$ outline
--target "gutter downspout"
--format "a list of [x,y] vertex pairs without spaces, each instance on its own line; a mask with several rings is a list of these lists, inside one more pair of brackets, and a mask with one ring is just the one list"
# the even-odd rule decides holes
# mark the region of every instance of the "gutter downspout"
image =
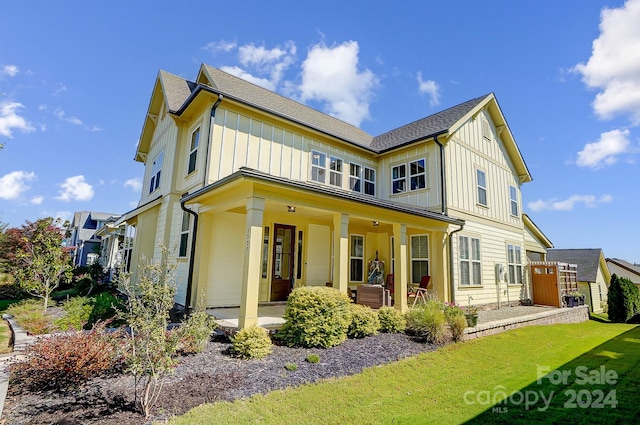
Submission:
[[448,235],[449,241],[449,274],[450,294],[451,302],[455,304],[455,286],[453,280],[453,266],[454,262],[452,245],[453,243],[453,235],[458,232],[463,231],[465,223],[462,223],[458,229],[453,231]]
[[[194,216],[194,221],[193,228],[188,271],[187,284],[185,299],[185,308],[190,310],[191,304],[193,277],[195,258],[197,235],[197,231],[199,215],[194,211],[186,208],[184,200],[180,200],[180,205],[182,210]],[[223,99],[223,95],[218,93],[218,98],[211,109],[209,128],[205,152],[205,158],[204,173],[202,187],[205,187],[207,182],[208,172],[209,147],[211,142],[212,126],[215,116],[215,111]]]
[[445,170],[444,151],[444,147],[438,139],[438,135],[445,134],[442,132],[434,135],[434,139],[435,143],[439,146],[440,154],[440,179],[441,201],[442,206],[441,209],[441,214],[447,215],[446,193]]

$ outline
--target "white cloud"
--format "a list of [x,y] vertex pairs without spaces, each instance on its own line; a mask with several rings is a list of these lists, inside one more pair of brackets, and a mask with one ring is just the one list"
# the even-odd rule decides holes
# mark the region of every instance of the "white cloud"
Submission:
[[13,65],[5,65],[0,73],[0,75],[7,75],[11,77],[13,77],[19,73],[19,69],[17,66]]
[[35,179],[35,175],[33,172],[15,171],[0,177],[0,199],[10,200],[19,198],[20,194],[28,190],[30,187],[27,183]]
[[592,53],[587,63],[579,63],[572,70],[582,75],[582,80],[588,87],[600,90],[593,103],[593,109],[600,118],[607,119],[620,115],[628,115],[635,126],[640,124],[640,0],[629,0],[619,8],[604,8],[601,13],[600,36],[592,42]]
[[229,52],[237,47],[237,42],[235,41],[230,42],[223,40],[216,42],[211,42],[202,48],[208,51],[215,55],[218,51]]
[[139,178],[131,178],[133,179],[129,179],[124,182],[124,187],[130,187],[133,191],[138,192],[142,189],[142,180]]
[[583,204],[588,208],[594,208],[601,204],[610,203],[614,198],[608,194],[603,195],[598,198],[594,195],[579,195],[571,195],[569,198],[562,200],[555,198],[548,200],[544,200],[540,199],[536,201],[528,203],[528,206],[532,211],[537,212],[546,210],[561,211],[572,211],[577,204]]
[[60,94],[61,93],[65,92],[67,89],[66,85],[65,85],[62,83],[60,83],[58,87],[54,92],[53,95],[56,96]]
[[583,167],[587,167],[595,169],[614,164],[617,160],[618,156],[627,152],[630,150],[629,129],[623,130],[614,130],[600,134],[600,138],[597,142],[587,143],[582,150],[578,152],[577,165]]
[[72,200],[79,201],[86,201],[91,200],[94,194],[93,187],[85,181],[84,175],[78,175],[66,179],[64,183],[60,184],[61,190],[59,191],[60,195],[56,199],[67,202]]
[[66,113],[62,110],[60,109],[56,109],[54,113],[60,120],[65,121],[71,123],[75,125],[82,125],[83,123],[81,120],[76,117],[72,117],[74,116],[68,118],[66,117]]
[[16,102],[0,102],[0,135],[12,138],[12,130],[15,129],[25,132],[35,131],[35,128],[30,125],[23,117],[18,114],[19,109],[25,107],[21,104]]
[[288,40],[283,48],[277,47],[270,49],[266,49],[262,46],[257,47],[252,44],[239,47],[239,60],[243,66],[250,66],[255,68],[261,73],[269,74],[271,83],[277,86],[282,79],[284,73],[295,60],[295,56],[297,49],[294,42]]
[[[73,217],[73,213],[69,211],[58,211],[54,214],[54,218],[58,218],[59,219],[64,223],[66,221],[71,221],[72,217]],[[45,214],[48,215],[50,214]]]
[[418,72],[417,77],[419,88],[420,93],[429,95],[430,102],[430,106],[437,106],[440,102],[440,95],[439,91],[440,87],[436,82],[432,80],[428,80],[424,81],[421,72]]
[[304,102],[311,100],[319,101],[325,104],[325,112],[359,127],[361,122],[369,117],[369,105],[373,96],[373,90],[378,84],[378,80],[371,70],[366,69],[359,71],[358,66],[358,60],[359,44],[354,41],[349,41],[333,47],[328,47],[322,43],[312,46],[302,65],[302,84],[298,87],[300,99]]
[[42,196],[35,196],[37,197],[33,197],[30,201],[31,204],[36,205],[41,205],[44,199]]

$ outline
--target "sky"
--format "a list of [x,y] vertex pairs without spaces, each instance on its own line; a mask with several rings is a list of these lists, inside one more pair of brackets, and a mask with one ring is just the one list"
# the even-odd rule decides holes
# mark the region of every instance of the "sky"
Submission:
[[557,248],[601,248],[606,256],[640,263],[640,188],[637,182],[640,154],[640,0],[614,1],[603,0],[419,1],[377,2],[328,0],[307,6],[299,1],[178,2],[124,1],[95,2],[5,1],[0,12],[0,173],[0,221],[12,227],[47,216],[71,219],[75,211],[85,210],[121,214],[138,205],[144,165],[133,160],[158,70],[162,69],[193,81],[202,62],[217,67],[339,118],[376,135],[493,91],[534,180],[522,186],[523,209]]

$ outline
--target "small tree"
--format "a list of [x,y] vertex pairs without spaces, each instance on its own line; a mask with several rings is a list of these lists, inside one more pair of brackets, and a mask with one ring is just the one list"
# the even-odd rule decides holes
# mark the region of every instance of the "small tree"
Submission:
[[13,266],[13,270],[18,283],[23,290],[30,294],[44,299],[44,309],[47,309],[50,295],[59,285],[61,281],[70,280],[72,269],[68,252],[62,245],[64,232],[61,221],[50,217],[31,222],[27,222],[20,228],[9,233],[7,243],[15,249],[14,254],[9,255],[9,261]]
[[169,322],[169,310],[174,306],[175,284],[175,262],[170,259],[166,248],[162,247],[162,257],[160,261],[143,261],[138,268],[138,280],[133,284],[129,273],[120,273],[118,284],[127,296],[127,310],[124,317],[130,328],[127,350],[127,370],[133,374],[135,383],[134,394],[134,404],[147,417],[160,394],[167,375],[174,370],[178,348],[178,333],[167,330]]
[[619,277],[613,273],[608,291],[608,316],[611,321],[616,322],[625,322],[640,311],[640,293],[634,283],[628,279]]

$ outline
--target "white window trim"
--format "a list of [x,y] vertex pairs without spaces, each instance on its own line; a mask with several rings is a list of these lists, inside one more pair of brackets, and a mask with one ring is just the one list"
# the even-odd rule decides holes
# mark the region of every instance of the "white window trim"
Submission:
[[[391,195],[425,190],[428,188],[427,173],[427,158],[423,157],[403,163],[398,164],[391,166]],[[412,188],[411,181],[412,177],[418,177],[423,175],[424,179],[424,187],[416,188]],[[422,161],[424,166],[424,171],[416,174],[411,174],[411,168],[412,164],[420,163],[418,162]],[[394,178],[393,175],[394,168],[404,167],[405,172],[404,177]],[[396,192],[394,192],[394,183],[403,181],[404,190]]]
[[[152,164],[150,180],[149,181],[149,194],[157,190],[160,186],[161,174],[163,166],[164,153],[162,150],[155,158]],[[157,162],[159,165],[156,166]]]
[[[191,227],[191,216],[192,215],[183,210],[183,214],[181,224],[181,229],[179,238],[178,257],[180,258],[184,258],[188,257],[189,251],[189,234]],[[183,238],[186,234],[185,249],[184,255],[181,251]],[[186,220],[186,229],[185,226],[185,218]]]
[[[364,166],[362,174],[363,178],[362,177],[363,182],[362,189],[363,187],[362,193],[372,196],[376,196],[376,170],[372,168]],[[373,193],[367,193],[366,188],[367,183],[372,184],[373,186]],[[372,171],[373,173],[373,180],[369,180],[366,178],[367,174],[367,171]]]
[[[311,164],[310,171],[310,181],[314,181],[319,183],[326,184],[328,176],[327,161],[328,156],[326,153],[316,150],[311,150],[310,166]],[[313,179],[314,173],[312,172],[316,169],[324,171],[324,177],[322,181]],[[314,155],[318,154],[324,157],[324,163],[314,164]]]
[[[509,187],[510,209],[510,214],[515,217],[519,217],[519,212],[518,191],[516,186],[510,185]],[[513,198],[512,195],[516,195]],[[514,213],[514,207],[516,212]]]
[[[391,167],[391,177],[392,181],[391,188],[392,195],[394,194],[407,193],[407,163],[402,164],[398,164]],[[394,178],[394,169],[399,168],[404,167],[404,176],[396,178]],[[403,182],[403,190],[395,191],[394,184],[396,182]]]
[[[187,157],[187,175],[191,174],[197,170],[197,163],[199,143],[201,129],[199,125],[191,134],[191,137],[189,143],[189,153]],[[196,156],[193,162],[193,169],[191,170],[189,169],[192,163],[191,159],[192,155]],[[193,146],[194,140],[194,136],[197,134],[196,142],[195,147]]]
[[[430,254],[430,239],[428,234],[416,234],[414,235],[410,235],[409,242],[410,244],[409,249],[410,253],[411,277],[413,284],[419,284],[422,276],[413,276],[413,261],[427,261],[427,267],[429,274],[430,264],[429,256]],[[414,257],[413,246],[413,241],[412,243],[414,237],[427,237],[427,257]]]
[[[477,205],[484,207],[488,207],[488,198],[487,179],[487,175],[486,171],[480,168],[476,168],[476,189]],[[482,186],[480,184],[479,173],[483,173],[485,182],[483,183],[486,185]],[[484,190],[485,196],[485,203],[481,203],[480,190]]]
[[[331,155],[329,158],[329,181],[328,183],[332,186],[338,187],[342,187],[343,183],[344,165],[344,160],[339,157]],[[335,164],[339,164],[339,170],[331,168],[335,160]],[[337,181],[337,184],[331,182],[334,180],[334,176]]]
[[[354,192],[360,193],[364,193],[364,175],[363,171],[364,167],[357,163],[351,162],[349,165],[349,189]],[[353,174],[352,166],[358,168],[357,174]],[[354,185],[352,182],[358,183],[359,189],[354,189]]]
[[[459,286],[464,287],[482,287],[482,265],[481,260],[482,256],[481,249],[481,241],[479,237],[467,235],[460,235],[458,239],[458,254],[460,265],[460,271]],[[462,262],[468,263],[469,277],[469,281],[466,285],[462,280]],[[479,258],[474,260],[473,256],[473,240],[477,240],[479,249],[478,250]],[[462,258],[462,238],[466,239],[468,258]],[[474,264],[480,265],[480,275],[477,280],[480,282],[476,284],[472,282],[476,281],[474,272]]]
[[[360,283],[365,281],[365,266],[364,262],[365,248],[365,239],[364,235],[356,234],[350,234],[349,237],[349,282],[356,282]],[[362,264],[361,275],[363,280],[352,280],[353,275],[353,271],[351,267],[352,259],[361,260]],[[354,237],[361,238],[362,242],[362,257],[358,257],[353,255],[353,243]]]
[[[522,285],[524,280],[523,272],[522,257],[522,246],[515,244],[507,244],[507,279],[509,285]],[[509,262],[509,253],[513,248],[514,254],[514,262]],[[514,269],[514,274],[515,282],[512,282],[511,275],[511,267],[515,268]],[[519,252],[520,262],[517,263],[516,252]]]
[[[427,188],[427,165],[426,158],[422,158],[415,160],[408,162],[408,176],[407,174],[408,183],[407,187],[409,188],[409,191],[416,191],[423,190]],[[416,177],[417,178],[421,176],[423,176],[424,180],[424,187],[418,188],[412,188],[411,182],[412,178]],[[423,163],[423,169],[424,171],[413,174],[411,172],[411,168],[412,164],[418,164],[421,160]]]

